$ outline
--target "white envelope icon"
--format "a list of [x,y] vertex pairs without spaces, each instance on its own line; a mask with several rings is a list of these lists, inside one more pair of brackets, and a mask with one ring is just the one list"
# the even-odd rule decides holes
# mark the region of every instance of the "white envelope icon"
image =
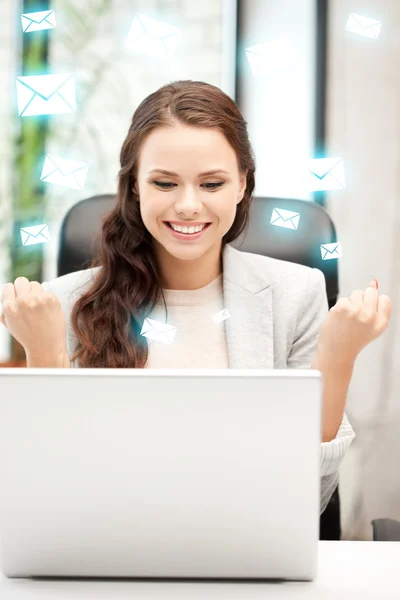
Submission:
[[173,56],[181,40],[182,30],[179,28],[154,19],[138,12],[135,17],[126,41],[126,46],[130,49],[134,50],[141,54],[145,54],[154,58],[169,59]]
[[50,241],[48,226],[45,224],[38,225],[21,228],[20,231],[23,246],[38,244]]
[[212,319],[214,323],[220,323],[227,319],[231,317],[231,315],[228,309],[223,309],[220,311],[212,315]]
[[334,157],[336,158],[327,158],[313,159],[311,162],[310,173],[311,171],[311,180],[310,185],[311,191],[336,190],[345,188],[344,165],[342,158]]
[[23,32],[30,32],[51,29],[56,27],[55,14],[55,10],[49,10],[47,11],[42,11],[24,14],[21,15],[22,25]]
[[291,64],[293,58],[293,54],[290,42],[285,38],[279,38],[279,39],[255,45],[245,49],[246,55],[251,68],[254,75],[265,73],[278,68],[283,68]]
[[145,337],[153,341],[159,341],[166,344],[171,344],[174,340],[176,332],[176,327],[152,319],[146,318],[142,327],[141,334]]
[[33,76],[17,77],[17,92],[18,110],[20,116],[26,116],[67,113],[72,113],[76,111],[75,82],[73,74],[68,73],[66,74],[52,74]]
[[346,26],[346,30],[350,32],[374,39],[378,39],[381,30],[382,24],[381,22],[375,19],[368,18],[354,13],[350,13]]
[[272,213],[271,217],[270,224],[288,229],[297,230],[300,217],[300,213],[284,209],[274,207]]
[[54,184],[58,184],[67,187],[77,189],[83,189],[86,179],[89,167],[89,165],[85,163],[62,158],[47,154],[45,160],[42,172],[40,179],[45,182]]
[[335,259],[341,257],[342,255],[341,244],[336,242],[334,243],[323,244],[320,246],[321,250],[322,259],[325,260]]

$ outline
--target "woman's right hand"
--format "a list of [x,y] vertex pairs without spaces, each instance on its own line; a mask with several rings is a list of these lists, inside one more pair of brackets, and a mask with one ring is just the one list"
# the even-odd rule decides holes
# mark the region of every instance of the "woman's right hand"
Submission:
[[44,290],[41,284],[35,281],[30,282],[26,277],[19,277],[12,283],[6,283],[3,288],[1,297],[2,311],[0,322],[7,328],[10,333],[23,347],[27,356],[38,358],[46,356],[60,356],[66,353],[66,322],[61,305],[57,297],[53,294]]
[[336,304],[329,311],[327,317],[320,330],[317,351],[318,361],[323,364],[340,364],[349,366],[354,365],[356,359],[361,350],[384,333],[388,326],[392,311],[392,300],[386,295],[379,295],[377,281],[372,279],[365,290],[357,289],[347,298],[340,298]]

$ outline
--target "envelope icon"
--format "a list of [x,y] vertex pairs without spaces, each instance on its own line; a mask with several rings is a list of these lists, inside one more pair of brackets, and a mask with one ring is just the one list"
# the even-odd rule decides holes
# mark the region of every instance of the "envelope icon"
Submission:
[[76,111],[75,82],[73,74],[68,73],[66,74],[52,74],[33,76],[17,77],[17,92],[18,110],[20,116],[26,116],[67,113],[72,113]]
[[23,246],[38,244],[50,241],[48,226],[45,224],[41,224],[33,226],[21,228],[20,231]]
[[320,246],[321,250],[322,259],[325,260],[336,259],[342,256],[341,244],[336,242],[334,243],[323,244]]
[[382,24],[381,22],[375,19],[368,18],[354,13],[350,13],[346,26],[346,30],[350,32],[374,39],[378,39],[381,30]]
[[311,181],[310,183],[311,191],[336,190],[345,188],[344,165],[342,158],[334,157],[336,158],[327,158],[313,159],[311,162],[310,173],[311,171]]
[[246,54],[249,64],[254,75],[266,73],[274,69],[286,67],[291,64],[293,57],[292,47],[289,41],[285,38],[279,38],[279,39],[258,44],[245,49]]
[[176,327],[152,319],[146,318],[142,327],[141,334],[142,335],[152,341],[159,341],[166,344],[172,344],[174,340],[176,332]]
[[54,10],[48,10],[46,11],[42,11],[24,14],[21,15],[22,25],[23,32],[30,32],[51,29],[56,27],[55,12]]
[[46,154],[42,172],[40,179],[45,182],[60,185],[71,188],[83,190],[89,168],[88,164],[54,156],[54,155]]
[[130,49],[142,54],[161,59],[170,59],[175,53],[181,39],[182,31],[180,28],[165,23],[147,16],[142,13],[137,13],[134,19],[126,41],[126,46]]
[[270,223],[271,224],[276,226],[294,230],[297,230],[300,217],[300,213],[284,209],[274,207],[272,213]]
[[219,312],[212,315],[212,319],[214,323],[220,323],[224,321],[232,316],[229,311],[229,310],[224,308],[220,311]]

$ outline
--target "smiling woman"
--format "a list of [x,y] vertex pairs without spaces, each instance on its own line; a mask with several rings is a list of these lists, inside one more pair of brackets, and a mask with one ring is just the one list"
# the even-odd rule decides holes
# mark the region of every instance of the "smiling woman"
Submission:
[[[317,353],[320,370],[329,370],[335,361],[329,354],[333,346],[341,357],[340,344],[357,351],[357,344],[349,344],[352,335],[364,343],[371,338],[373,326],[370,321],[366,331],[341,311],[331,311],[329,319],[324,275],[318,269],[237,250],[230,244],[247,228],[254,185],[255,162],[244,119],[233,100],[217,87],[199,81],[179,81],[166,85],[146,98],[134,113],[131,126],[121,151],[117,200],[114,208],[103,220],[100,253],[89,269],[66,275],[48,283],[17,281],[7,286],[5,316],[11,333],[25,343],[26,356],[40,359],[40,366],[130,368],[309,369],[316,354],[321,326],[327,320],[321,336],[323,353]],[[323,404],[321,459],[321,513],[326,506],[337,484],[339,465],[355,434],[343,412],[349,368],[345,382],[339,369],[326,373]],[[29,352],[29,343],[35,344],[36,353]],[[344,384],[337,395],[339,377]],[[353,304],[346,301],[341,310]]]
[[[246,172],[240,173],[235,152],[221,131],[213,127],[201,128],[176,120],[172,125],[155,129],[147,136],[141,148],[138,162],[137,187],[141,214],[145,227],[153,236],[155,254],[162,273],[162,286],[171,289],[198,289],[213,281],[221,272],[219,261],[222,245],[222,239],[233,223],[237,206],[242,199],[246,184]],[[212,169],[206,169],[210,165],[219,165]],[[178,227],[167,225],[174,222]],[[154,164],[163,166],[152,168]]]
[[148,342],[140,333],[144,321],[162,297],[165,306],[165,290],[199,290],[218,280],[222,272],[222,255],[224,246],[238,237],[247,226],[254,183],[254,158],[243,117],[233,100],[218,88],[202,81],[176,81],[164,86],[143,100],[133,115],[131,126],[121,151],[117,202],[114,210],[104,219],[101,254],[92,266],[103,265],[93,284],[76,302],[71,315],[71,321],[78,343],[72,360],[79,360],[80,367],[144,367],[148,362]]

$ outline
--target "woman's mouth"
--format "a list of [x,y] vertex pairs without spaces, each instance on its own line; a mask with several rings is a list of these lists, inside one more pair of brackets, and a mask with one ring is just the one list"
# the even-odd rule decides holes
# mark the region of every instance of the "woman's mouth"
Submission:
[[172,235],[178,239],[187,240],[192,240],[200,238],[205,231],[210,227],[211,223],[205,223],[200,230],[200,226],[195,227],[191,226],[179,227],[178,230],[173,228],[170,222],[164,222],[170,231]]

